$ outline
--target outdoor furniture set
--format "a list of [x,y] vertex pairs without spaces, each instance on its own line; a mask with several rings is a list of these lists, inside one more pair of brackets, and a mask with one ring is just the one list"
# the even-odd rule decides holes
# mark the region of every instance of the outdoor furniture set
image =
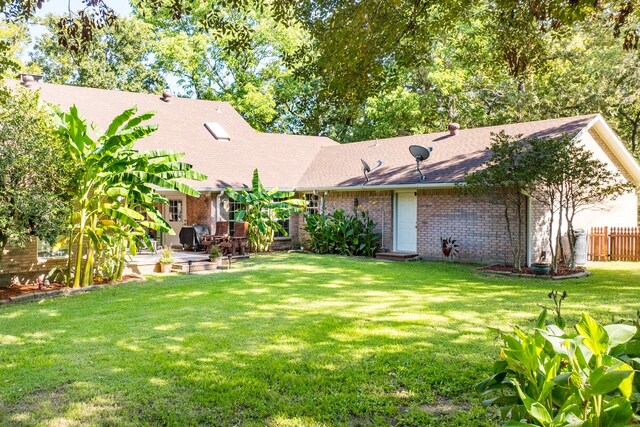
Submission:
[[218,221],[216,223],[215,234],[203,236],[202,245],[205,251],[209,252],[212,246],[218,246],[224,255],[245,255],[245,250],[248,246],[248,222],[235,222],[234,225],[233,235],[230,235],[228,222]]

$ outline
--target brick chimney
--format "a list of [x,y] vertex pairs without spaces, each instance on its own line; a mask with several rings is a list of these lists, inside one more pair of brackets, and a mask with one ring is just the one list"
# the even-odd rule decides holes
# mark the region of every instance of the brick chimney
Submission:
[[165,102],[171,102],[173,96],[171,92],[167,89],[163,92],[161,99]]
[[460,128],[460,126],[458,123],[452,122],[453,123],[449,123],[448,127],[447,127],[449,131],[451,136],[453,136],[457,135]]
[[30,74],[26,73],[21,73],[18,77],[21,81],[21,85],[22,85],[27,88],[31,88],[35,86],[36,84],[37,83],[43,81],[43,76],[41,75]]

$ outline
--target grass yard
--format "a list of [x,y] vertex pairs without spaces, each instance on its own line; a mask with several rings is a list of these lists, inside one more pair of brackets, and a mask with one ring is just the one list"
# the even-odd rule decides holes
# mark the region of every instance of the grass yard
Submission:
[[572,326],[584,310],[603,321],[632,317],[639,307],[640,267],[636,264],[601,264],[593,267],[594,276],[576,281],[556,282],[481,276],[470,266],[441,263],[389,263],[341,257],[285,254],[257,256],[224,274],[154,277],[143,283],[109,287],[101,291],[37,303],[0,308],[0,425],[18,426],[45,425],[268,425],[272,426],[377,425],[439,425],[481,426],[497,424],[479,405],[472,385],[487,375],[497,352],[497,343],[487,327],[532,326],[539,311],[537,303],[549,304],[546,295],[552,288],[567,289],[566,316]]

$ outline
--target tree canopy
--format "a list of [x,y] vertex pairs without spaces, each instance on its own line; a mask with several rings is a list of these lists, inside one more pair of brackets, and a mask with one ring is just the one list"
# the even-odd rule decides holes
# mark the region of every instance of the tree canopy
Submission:
[[[602,112],[637,156],[640,125],[640,63],[638,50],[640,11],[628,0],[536,0],[525,2],[513,0],[426,0],[389,2],[333,0],[235,0],[231,2],[183,0],[132,1],[135,18],[114,19],[107,0],[85,0],[85,9],[74,14],[61,28],[63,17],[49,18],[48,30],[33,59],[53,80],[105,87],[107,79],[117,89],[158,91],[164,78],[176,82],[178,95],[230,101],[257,130],[327,135],[342,142],[443,130],[451,120],[470,127],[596,112]],[[23,22],[31,20],[43,2],[32,0],[0,0],[0,11],[6,22]],[[139,43],[140,51],[123,54],[131,40]],[[112,77],[126,75],[127,79],[87,77],[101,72]],[[122,43],[107,43],[105,34]],[[12,53],[6,51],[0,58],[11,59]]]
[[62,139],[57,135],[52,111],[41,102],[38,95],[30,90],[18,88],[8,94],[3,94],[0,106],[0,183],[0,262],[2,257],[4,247],[8,244],[20,246],[27,242],[29,238],[36,237],[49,242],[53,241],[64,231],[65,217],[69,214],[71,206],[69,202],[75,167],[64,154],[64,145]]
[[136,18],[120,18],[115,24],[97,30],[93,38],[85,44],[86,49],[76,51],[60,47],[60,35],[57,31],[57,24],[62,17],[51,15],[42,20],[48,30],[36,42],[31,57],[30,68],[41,71],[47,82],[85,86],[106,89],[116,89],[137,92],[157,92],[163,90],[166,84],[152,58],[155,42],[154,27]]

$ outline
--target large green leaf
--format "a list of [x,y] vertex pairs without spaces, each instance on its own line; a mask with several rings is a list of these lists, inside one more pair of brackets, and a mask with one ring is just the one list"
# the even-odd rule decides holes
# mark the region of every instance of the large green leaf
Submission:
[[106,136],[111,136],[115,134],[121,126],[123,126],[137,111],[137,106],[134,106],[127,109],[113,119],[105,133]]
[[623,396],[627,398],[630,398],[633,392],[633,381],[635,372],[631,366],[623,362],[619,362],[619,363],[613,366],[612,369],[619,371],[629,372],[629,376],[622,381],[618,387]]
[[609,346],[609,338],[605,329],[596,321],[587,314],[583,313],[580,321],[576,326],[576,328],[580,334],[584,337],[583,344],[591,350],[597,356],[605,354]]
[[139,125],[142,122],[150,119],[155,116],[155,112],[147,112],[133,118],[128,121],[123,129],[127,130],[134,127]]
[[544,426],[550,425],[553,421],[553,419],[546,408],[539,402],[533,399],[524,393],[519,384],[515,383],[519,395],[527,411],[531,416],[537,420]]
[[617,369],[610,370],[604,367],[598,367],[592,371],[589,377],[589,393],[592,395],[605,395],[619,388],[623,381],[633,374],[633,370]]
[[629,399],[622,397],[617,397],[610,400],[604,400],[603,409],[601,420],[602,427],[613,427],[624,426],[630,424],[633,417],[633,409],[629,400]]
[[610,347],[614,347],[618,345],[626,343],[632,339],[637,332],[637,328],[633,326],[629,325],[621,324],[611,324],[604,326],[604,328],[608,335],[609,339],[609,343]]

